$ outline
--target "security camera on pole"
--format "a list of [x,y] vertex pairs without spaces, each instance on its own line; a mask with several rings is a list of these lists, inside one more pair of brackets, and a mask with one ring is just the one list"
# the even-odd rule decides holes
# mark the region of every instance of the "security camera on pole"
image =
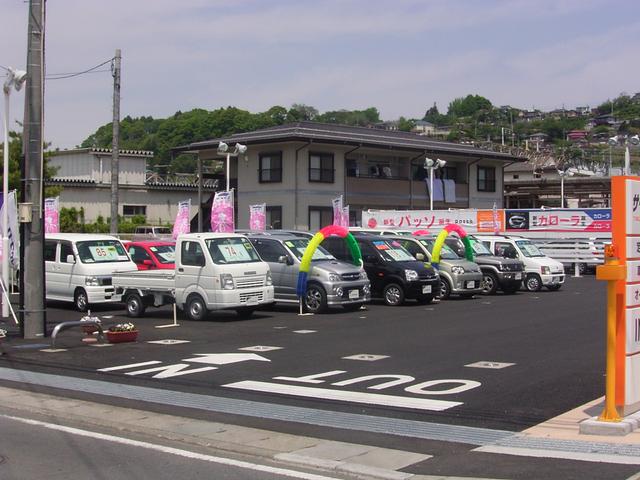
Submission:
[[3,85],[4,97],[4,127],[3,172],[3,195],[2,226],[2,289],[6,293],[2,295],[2,317],[9,317],[9,311],[8,286],[9,280],[9,250],[8,227],[8,192],[9,188],[8,184],[9,172],[9,127],[10,105],[10,94],[12,87],[18,92],[26,80],[27,72],[9,67],[7,70],[7,77]]
[[574,172],[569,169],[557,169],[558,173],[561,179],[561,203],[560,207],[563,208],[565,207],[564,186],[564,180],[566,176],[573,176]]
[[429,190],[430,202],[430,210],[433,210],[433,171],[438,168],[442,168],[446,165],[446,161],[440,159],[434,160],[429,157],[425,158],[424,168],[429,170],[429,178],[430,186]]

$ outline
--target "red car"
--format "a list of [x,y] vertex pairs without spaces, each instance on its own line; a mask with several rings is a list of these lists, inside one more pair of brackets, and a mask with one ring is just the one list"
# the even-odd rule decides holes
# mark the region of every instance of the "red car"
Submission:
[[175,243],[163,241],[140,241],[138,242],[131,242],[126,244],[126,248],[133,262],[137,264],[138,270],[161,269],[175,269]]

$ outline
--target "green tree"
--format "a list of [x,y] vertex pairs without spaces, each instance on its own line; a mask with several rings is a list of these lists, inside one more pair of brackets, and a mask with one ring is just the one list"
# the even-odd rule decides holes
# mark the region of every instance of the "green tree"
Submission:
[[493,107],[490,101],[484,97],[477,95],[470,95],[470,94],[463,98],[462,97],[454,99],[449,105],[448,110],[448,115],[458,117],[464,117],[471,116],[480,110],[491,110]]

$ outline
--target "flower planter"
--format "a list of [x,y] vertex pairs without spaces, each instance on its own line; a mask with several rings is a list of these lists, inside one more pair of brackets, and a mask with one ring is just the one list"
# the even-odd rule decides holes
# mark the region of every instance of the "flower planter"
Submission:
[[119,332],[107,331],[105,332],[108,342],[110,343],[135,342],[139,333],[136,329],[132,331],[123,331]]
[[82,329],[85,334],[90,335],[91,335],[98,331],[98,330],[97,326],[92,325],[88,325],[86,326],[82,326]]

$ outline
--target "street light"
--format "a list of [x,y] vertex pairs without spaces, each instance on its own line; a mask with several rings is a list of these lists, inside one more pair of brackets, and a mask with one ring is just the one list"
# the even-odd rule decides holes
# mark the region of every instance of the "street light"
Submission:
[[430,192],[429,190],[430,202],[430,210],[433,211],[433,171],[438,168],[442,168],[446,165],[446,161],[440,159],[434,160],[429,157],[425,158],[424,168],[429,170]]
[[236,143],[233,152],[229,152],[229,146],[227,143],[220,141],[218,147],[218,154],[222,155],[226,155],[226,190],[229,191],[230,189],[230,157],[236,157],[241,156],[246,154],[247,150],[247,146],[242,144]]
[[9,154],[9,130],[10,94],[12,87],[18,92],[26,80],[27,72],[22,70],[16,70],[10,67],[7,70],[7,77],[3,85],[4,97],[4,135],[3,168],[3,203],[2,226],[2,278],[3,288],[7,291],[7,296],[2,295],[2,317],[8,317],[9,313],[8,285],[9,281],[9,251],[8,228],[8,200]]
[[632,136],[624,135],[617,135],[609,138],[608,143],[610,146],[625,145],[625,164],[623,174],[626,175],[631,175],[630,166],[630,145],[636,146],[640,144],[640,138],[637,134]]
[[574,172],[568,169],[558,169],[557,171],[560,176],[561,180],[561,208],[564,208],[564,180],[565,176],[573,176]]

